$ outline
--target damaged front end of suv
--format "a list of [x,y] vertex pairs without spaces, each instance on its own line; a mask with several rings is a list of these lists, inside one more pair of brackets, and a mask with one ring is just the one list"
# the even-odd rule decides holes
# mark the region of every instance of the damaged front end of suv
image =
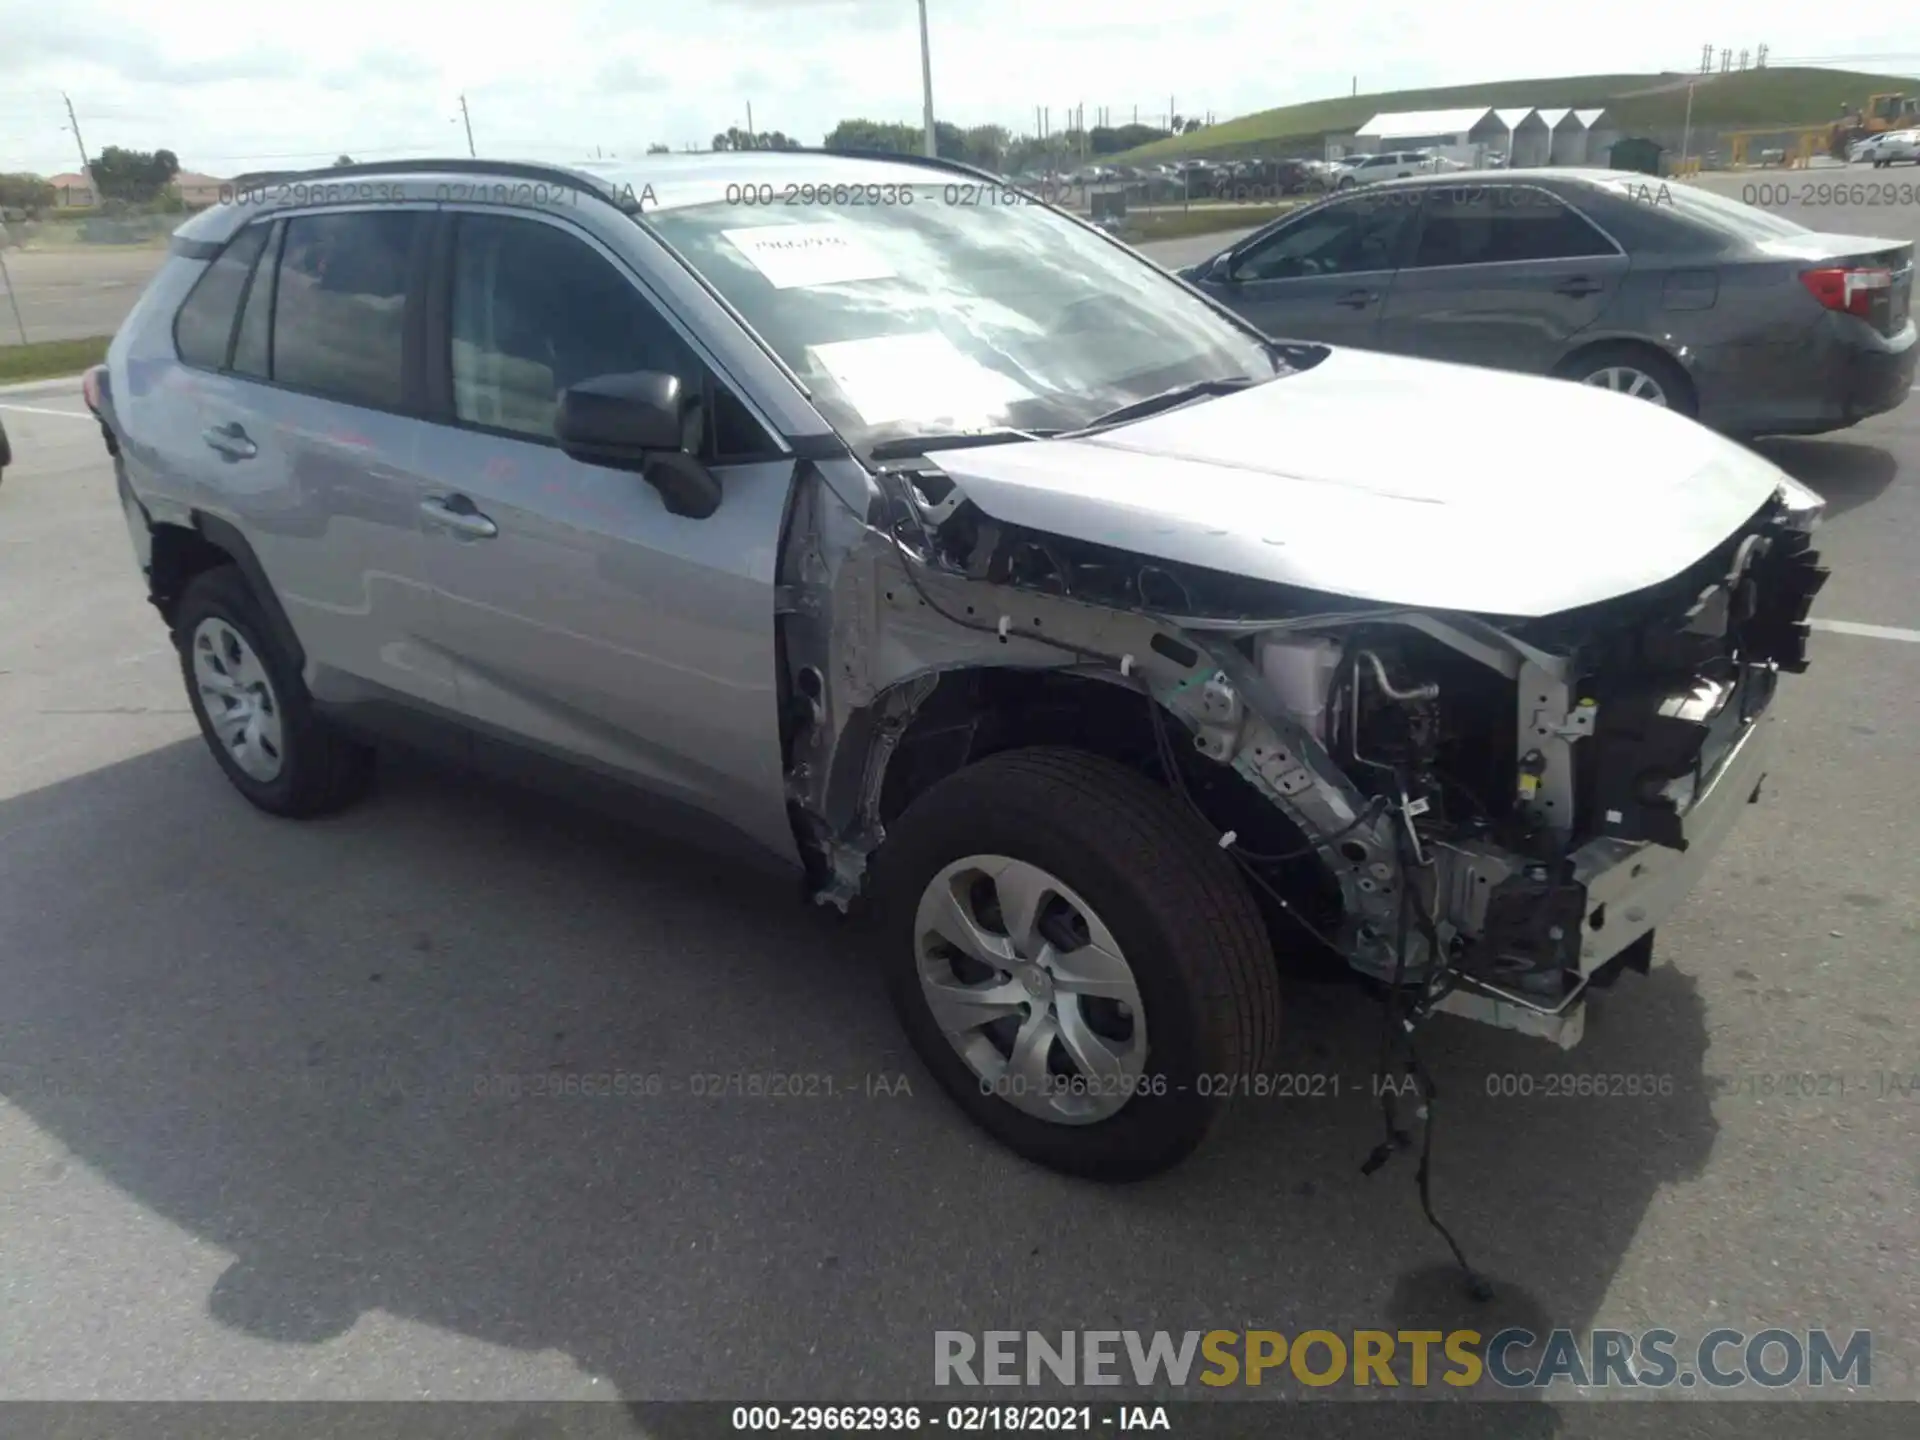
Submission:
[[1587,992],[1649,962],[1655,929],[1692,886],[1766,773],[1767,713],[1780,674],[1806,668],[1807,613],[1826,576],[1810,543],[1822,502],[1785,477],[1762,504],[1699,558],[1656,584],[1546,615],[1515,616],[1389,604],[1273,583],[992,518],[951,469],[924,458],[874,475],[870,515],[845,502],[869,480],[819,471],[800,489],[786,555],[784,639],[791,690],[789,792],[823,903],[852,904],[890,821],[935,780],[1000,749],[1046,742],[1090,748],[1132,765],[1189,800],[1258,889],[1278,944],[1294,924],[1406,1000],[1409,1016],[1444,1011],[1571,1045],[1580,1039]]

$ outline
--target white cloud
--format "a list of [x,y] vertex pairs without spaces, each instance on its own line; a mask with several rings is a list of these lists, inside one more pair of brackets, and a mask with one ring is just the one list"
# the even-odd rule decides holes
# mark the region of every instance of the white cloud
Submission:
[[[70,0],[49,11],[42,0],[0,1],[0,168],[70,169],[76,156],[60,93],[71,93],[88,146],[171,147],[188,167],[216,172],[355,157],[464,151],[458,97],[466,95],[481,153],[567,159],[604,151],[638,154],[648,143],[697,144],[746,118],[816,144],[838,118],[918,119],[921,87],[915,0],[565,0],[536,7],[400,6],[389,0],[327,0],[322,6],[260,6],[252,0]],[[1457,0],[1445,7],[1352,8],[1321,0],[1280,8],[1230,0],[930,0],[936,110],[942,119],[1032,129],[1038,105],[1058,128],[1071,106],[1106,107],[1116,123],[1178,111],[1222,116],[1347,93],[1356,74],[1363,91],[1529,76],[1692,69],[1702,44],[1770,45],[1774,56],[1869,57],[1851,68],[1902,71],[1920,61],[1894,26],[1835,36],[1833,18],[1776,0],[1692,0],[1681,33],[1662,0],[1628,0],[1575,22],[1503,0]]]

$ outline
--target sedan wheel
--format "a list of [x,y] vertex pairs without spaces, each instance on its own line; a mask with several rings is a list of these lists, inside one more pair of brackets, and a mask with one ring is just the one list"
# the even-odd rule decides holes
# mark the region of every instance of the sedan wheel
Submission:
[[1586,376],[1582,383],[1649,401],[1663,408],[1668,408],[1670,403],[1666,392],[1657,379],[1646,372],[1628,365],[1609,365]]
[[1058,1124],[1094,1124],[1120,1111],[1138,1088],[1148,1052],[1145,1012],[1137,979],[1111,932],[1082,897],[1040,866],[1003,856],[975,854],[947,865],[925,887],[917,909],[914,941],[919,980],[929,1009],[950,1045],[985,1088],[1027,1114]]

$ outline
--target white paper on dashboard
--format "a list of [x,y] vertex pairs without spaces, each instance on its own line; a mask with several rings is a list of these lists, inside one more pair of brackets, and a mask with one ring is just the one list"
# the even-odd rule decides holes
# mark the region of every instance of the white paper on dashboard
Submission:
[[848,228],[831,222],[766,226],[724,231],[722,236],[766,277],[776,289],[802,288],[856,281],[893,278],[896,273],[887,261]]
[[936,332],[827,343],[810,347],[811,354],[867,424],[908,420],[949,429],[995,424],[1008,405],[1033,398],[1035,393],[1012,378],[981,365]]

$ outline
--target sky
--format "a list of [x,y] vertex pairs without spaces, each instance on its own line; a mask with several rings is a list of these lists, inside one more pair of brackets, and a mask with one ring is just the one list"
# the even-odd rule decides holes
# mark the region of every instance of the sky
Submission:
[[[70,97],[89,154],[109,145],[175,151],[184,168],[228,177],[240,170],[466,151],[460,98],[464,94],[479,154],[560,161],[706,144],[729,125],[783,131],[815,146],[841,117],[919,122],[921,86],[916,0],[547,0],[537,7],[354,0],[263,7],[257,0],[0,0],[0,170],[74,170],[80,157],[63,97]],[[1233,0],[928,0],[937,118],[963,125],[994,123],[1031,133],[1042,105],[1056,130],[1075,104],[1119,122],[1211,113],[1217,118],[1347,93],[1503,79],[1696,69],[1703,45],[1770,48],[1770,63],[1831,63],[1848,68],[1920,75],[1920,39],[1885,18],[1843,19],[1785,0],[1618,0],[1605,10],[1517,5],[1511,0],[1450,0],[1446,5],[1349,7],[1322,0],[1275,5]]]

